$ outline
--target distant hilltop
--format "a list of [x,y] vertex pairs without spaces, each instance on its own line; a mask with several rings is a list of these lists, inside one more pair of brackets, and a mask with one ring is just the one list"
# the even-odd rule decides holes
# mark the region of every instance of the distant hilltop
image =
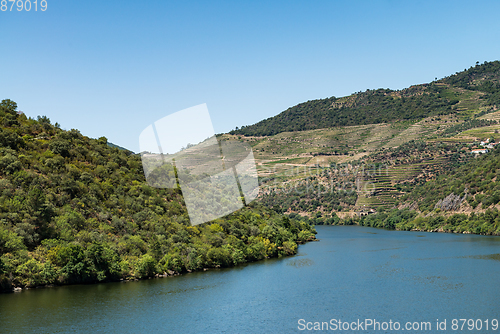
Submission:
[[304,102],[288,109],[273,117],[261,121],[255,124],[238,128],[230,132],[234,135],[257,136],[270,136],[283,132],[301,131],[341,126],[389,123],[398,120],[414,120],[432,116],[440,116],[450,114],[460,114],[463,108],[459,104],[460,100],[472,92],[480,92],[482,101],[495,110],[500,103],[500,61],[494,61],[476,65],[456,74],[429,83],[416,85],[400,90],[382,89],[368,90],[340,98],[332,97]]
[[136,153],[130,150],[120,146],[112,143],[111,142],[107,142],[108,146],[112,148],[116,148],[120,150],[128,152],[130,154],[134,154]]

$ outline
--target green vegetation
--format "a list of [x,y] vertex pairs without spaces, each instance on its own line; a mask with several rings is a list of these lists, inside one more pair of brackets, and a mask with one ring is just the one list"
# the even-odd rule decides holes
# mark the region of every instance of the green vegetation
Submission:
[[296,213],[300,212],[305,213],[316,218],[322,217],[326,219],[331,218],[335,211],[342,211],[344,207],[354,206],[358,196],[356,191],[354,182],[346,182],[327,185],[318,178],[307,179],[298,183],[291,188],[285,189],[278,189],[263,195],[260,199],[261,203],[279,213],[285,213],[289,212]]
[[[418,85],[399,91],[380,89],[357,93],[347,97],[309,101],[290,108],[277,116],[220,136],[223,140],[236,139],[250,144],[255,154],[262,190],[259,204],[253,204],[227,217],[202,225],[190,226],[180,189],[154,189],[145,182],[140,157],[107,142],[107,138],[89,139],[76,130],[65,131],[44,116],[33,119],[17,114],[15,101],[3,100],[0,104],[0,289],[48,284],[84,283],[139,278],[233,265],[270,257],[294,254],[299,243],[314,239],[315,230],[308,224],[357,224],[395,229],[500,234],[500,187],[497,181],[500,171],[500,149],[475,158],[470,152],[479,139],[497,137],[500,99],[500,61],[481,64],[430,84]],[[163,183],[162,174],[152,173],[151,178]]]
[[13,101],[3,100],[0,104],[0,290],[11,290],[13,286],[30,287],[48,284],[86,283],[150,277],[159,274],[174,274],[206,268],[226,267],[266,258],[296,254],[297,244],[314,239],[315,231],[308,224],[279,215],[258,205],[251,205],[227,217],[197,226],[190,226],[180,189],[154,189],[145,182],[140,157],[128,151],[109,146],[106,138],[92,139],[84,136],[77,130],[64,131],[46,117],[39,117],[35,120],[16,113],[17,106]]
[[451,76],[444,78],[441,82],[465,89],[484,93],[482,99],[486,100],[491,105],[500,105],[500,61],[495,61],[491,62],[485,62],[482,64],[475,64],[477,65]]
[[[500,173],[500,148],[496,148],[491,152],[473,159],[469,159],[454,168],[441,169],[438,176],[430,180],[414,180],[400,184],[398,188],[406,193],[396,202],[396,206],[400,205],[416,209],[393,209],[387,212],[383,211],[372,215],[341,220],[336,220],[334,224],[356,224],[367,226],[404,230],[437,231],[460,233],[470,233],[494,235],[500,235],[500,213],[497,207],[500,203],[500,184],[496,181]],[[463,209],[461,213],[456,212],[459,208]]]
[[470,129],[484,127],[496,124],[498,124],[498,122],[494,120],[474,119],[473,120],[469,120],[459,124],[450,127],[443,131],[442,135],[445,136],[451,136]]
[[450,216],[437,215],[424,216],[418,215],[418,212],[407,209],[400,210],[396,209],[386,212],[369,215],[357,218],[351,218],[343,220],[337,220],[332,222],[333,224],[344,225],[357,225],[381,228],[411,231],[437,231],[453,233],[469,233],[489,235],[500,235],[500,212],[495,208],[478,214],[474,213],[470,215],[464,214],[454,214]]
[[113,148],[119,148],[117,149],[125,151],[129,154],[133,154],[135,153],[125,148],[118,145],[114,144],[110,142],[108,142],[107,145]]
[[401,91],[395,91],[387,89],[368,90],[342,98],[331,98],[309,101],[290,108],[278,115],[267,119],[250,126],[245,126],[237,130],[232,131],[231,134],[250,136],[268,136],[287,131],[300,131],[338,126],[347,126],[365,124],[373,124],[391,122],[395,120],[417,120],[425,117],[450,114],[456,112],[451,107],[460,101],[456,99],[450,99],[442,95],[446,88],[431,84],[427,85],[414,86]]
[[284,111],[278,115],[259,122],[253,125],[245,126],[229,132],[234,135],[255,136],[270,136],[285,132],[301,131],[334,127],[386,123],[391,123],[397,120],[419,120],[423,118],[453,114],[461,114],[467,116],[484,113],[487,106],[500,105],[500,61],[482,63],[465,71],[428,84],[417,85],[398,91],[387,89],[368,90],[340,98],[333,97],[305,102]]
[[452,194],[459,196],[464,196],[473,210],[481,204],[481,208],[486,209],[500,203],[500,184],[496,181],[500,171],[500,149],[496,148],[491,152],[468,161],[468,163],[442,174],[438,177],[422,184],[412,187],[410,192],[401,197],[400,202],[416,202],[420,211],[430,211],[434,210],[436,203],[441,200]]
[[313,218],[320,212],[324,222],[336,212],[357,211],[371,208],[376,210],[391,209],[397,202],[399,197],[410,191],[416,185],[425,183],[428,179],[462,165],[474,157],[467,150],[467,144],[417,141],[412,140],[397,147],[377,151],[357,161],[352,161],[348,164],[332,164],[328,167],[307,166],[301,167],[289,166],[273,169],[274,173],[261,177],[262,191],[260,202],[280,213],[294,213]]
[[[292,217],[302,216],[314,224],[341,224],[350,222],[388,228],[434,230],[474,233],[498,234],[497,218],[489,219],[500,206],[500,189],[497,185],[497,151],[476,158],[470,151],[479,145],[479,140],[498,138],[499,129],[498,94],[500,90],[500,62],[485,63],[429,84],[414,86],[401,91],[380,90],[369,91],[338,99],[334,98],[307,102],[291,108],[277,116],[232,132],[251,144],[255,152],[264,191],[260,199],[262,203],[278,212],[288,214]],[[349,179],[330,170],[338,164],[345,164],[351,172]],[[341,191],[332,185],[345,181],[352,183],[351,191]],[[377,166],[371,174],[362,171]]]

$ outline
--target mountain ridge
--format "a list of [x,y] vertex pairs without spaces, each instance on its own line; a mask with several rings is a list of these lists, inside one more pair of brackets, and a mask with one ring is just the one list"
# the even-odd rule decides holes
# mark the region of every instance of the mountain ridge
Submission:
[[[426,84],[413,85],[402,90],[380,89],[358,92],[348,96],[337,98],[333,96],[328,98],[307,101],[289,108],[277,115],[263,120],[252,125],[244,126],[228,132],[234,135],[257,136],[268,136],[289,131],[300,131],[340,126],[374,124],[399,120],[414,120],[426,117],[460,113],[460,109],[456,106],[460,101],[460,96],[468,92],[475,92],[482,101],[484,106],[494,106],[500,104],[500,61],[480,63],[466,70]],[[460,93],[459,89],[466,90]]]

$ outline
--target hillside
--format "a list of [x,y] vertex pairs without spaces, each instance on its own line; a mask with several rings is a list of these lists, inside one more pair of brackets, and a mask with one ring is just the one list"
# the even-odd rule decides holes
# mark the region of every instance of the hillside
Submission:
[[408,192],[400,198],[399,203],[416,203],[413,205],[423,212],[428,212],[439,209],[438,211],[456,211],[461,210],[464,212],[476,209],[483,211],[489,208],[493,210],[500,201],[500,183],[496,181],[500,173],[500,148],[497,147],[487,154],[482,155],[470,160],[465,164],[461,166],[442,173],[437,177],[424,183],[418,184],[408,188]]
[[500,61],[495,61],[493,62],[486,62],[480,66],[478,63],[473,67],[445,78],[439,82],[441,82],[448,85],[462,88],[469,91],[474,91],[483,93],[482,99],[486,101],[487,104],[494,105],[500,105]]
[[460,233],[470,233],[492,235],[500,235],[500,185],[497,181],[500,171],[500,149],[498,147],[491,152],[471,160],[461,166],[442,173],[433,179],[407,188],[405,193],[396,204],[397,208],[390,211],[342,221],[337,220],[332,223],[340,224],[358,224],[368,226],[405,230],[434,231]]
[[[476,233],[498,233],[495,223],[490,222],[478,230],[476,223],[487,212],[495,212],[496,200],[495,190],[490,194],[473,194],[471,189],[463,203],[470,203],[460,209],[454,208],[450,211],[433,208],[440,199],[444,207],[464,196],[463,192],[450,195],[451,183],[444,186],[436,184],[442,175],[464,186],[468,181],[461,174],[483,159],[493,159],[472,154],[473,149],[481,149],[480,142],[488,139],[498,141],[500,132],[498,104],[500,61],[475,65],[466,70],[425,85],[418,85],[399,92],[387,90],[369,91],[344,98],[309,101],[288,110],[275,117],[233,132],[225,137],[247,142],[252,146],[256,158],[261,184],[260,202],[278,212],[287,214],[291,217],[302,217],[314,224],[341,224],[356,223],[396,228],[395,222],[407,222],[418,217],[420,224],[407,226],[399,224],[397,228],[406,229],[410,226],[427,230],[442,228],[440,224],[433,222],[427,226],[429,217],[442,217],[444,222],[453,214],[465,214],[470,225],[462,225],[457,231]],[[353,120],[362,115],[367,115],[367,119],[359,119],[357,124],[340,126],[324,123],[342,114],[348,107]],[[291,123],[287,119],[293,115],[297,121],[302,117],[312,129],[301,131],[288,127]],[[425,115],[412,118],[417,106],[426,110]],[[408,103],[402,111],[391,107],[399,103]],[[267,126],[277,130],[275,135],[263,130]],[[439,99],[450,104],[445,108],[437,103]],[[256,130],[251,136],[243,134]],[[374,123],[373,114],[379,117]],[[344,101],[343,105],[336,102]]]
[[327,128],[332,127],[387,123],[399,120],[416,120],[427,117],[454,114],[464,114],[465,109],[479,109],[500,104],[500,61],[484,63],[437,81],[427,84],[416,85],[399,91],[387,89],[368,90],[339,98],[333,97],[305,102],[290,108],[277,115],[254,124],[231,131],[232,135],[259,136],[271,136],[279,133]]
[[[450,137],[442,137],[437,140],[412,140],[392,148],[377,150],[361,159],[342,164],[332,164],[328,166],[288,166],[263,175],[261,179],[262,187],[261,203],[280,213],[285,213],[293,218],[301,216],[307,217],[312,224],[352,224],[408,230],[439,231],[500,235],[500,188],[497,179],[500,168],[500,144],[485,154],[470,154],[475,146],[482,148],[476,140],[494,137],[500,128],[498,124],[493,127],[478,120],[477,122],[463,123],[446,128],[444,132],[454,134]],[[478,135],[473,143],[460,142],[466,132],[467,136]],[[456,129],[465,129],[475,124],[484,126],[457,132]],[[289,163],[297,163],[297,160],[289,159]]]
[[366,156],[362,159],[341,164],[332,164],[328,166],[290,166],[262,175],[262,194],[260,199],[262,203],[278,212],[290,214],[294,217],[298,214],[312,218],[315,224],[319,224],[332,221],[335,217],[349,215],[365,210],[374,209],[381,211],[387,210],[393,207],[401,196],[417,185],[424,184],[435,176],[463,165],[474,158],[468,151],[466,144],[456,143],[443,143],[427,142],[419,140],[405,143],[397,147],[378,151]]
[[262,137],[249,137],[239,136],[240,140],[250,143],[253,148],[261,183],[261,202],[279,212],[302,215],[314,219],[315,224],[329,221],[331,217],[350,215],[361,210],[376,209],[390,209],[403,194],[412,186],[425,182],[439,174],[461,165],[474,157],[471,152],[483,139],[496,137],[500,127],[497,120],[498,112],[487,113],[481,112],[466,120],[454,115],[425,118],[419,121],[400,121],[391,123],[375,124],[283,133],[274,136]]
[[258,205],[251,205],[227,217],[197,226],[190,225],[180,189],[153,189],[145,182],[140,157],[128,151],[109,146],[105,137],[90,139],[74,129],[66,131],[43,116],[35,120],[16,112],[17,106],[13,101],[3,100],[0,104],[0,289],[10,291],[14,287],[30,287],[51,284],[87,283],[125,279],[137,279],[160,275],[170,275],[207,268],[225,267],[266,258],[295,254],[298,244],[314,238],[315,230],[305,223],[281,216]]

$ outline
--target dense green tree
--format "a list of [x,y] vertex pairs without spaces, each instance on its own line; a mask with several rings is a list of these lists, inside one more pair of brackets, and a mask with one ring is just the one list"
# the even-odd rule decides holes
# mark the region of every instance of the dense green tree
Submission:
[[5,99],[0,102],[0,112],[6,113],[14,115],[16,114],[17,107],[17,103],[9,99]]

